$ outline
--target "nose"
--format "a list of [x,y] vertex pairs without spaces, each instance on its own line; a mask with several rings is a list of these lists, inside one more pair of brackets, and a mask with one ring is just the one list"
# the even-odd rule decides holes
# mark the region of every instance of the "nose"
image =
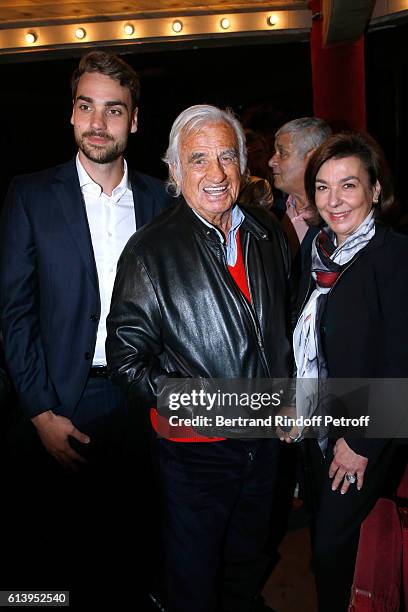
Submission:
[[270,159],[269,159],[268,163],[269,167],[273,168],[277,166],[277,161],[276,157],[277,155],[276,151]]
[[98,130],[102,130],[106,129],[106,119],[105,114],[102,109],[100,109],[102,110],[96,109],[92,112],[91,119],[91,125],[92,129]]
[[211,162],[209,167],[207,171],[207,176],[210,181],[214,183],[220,183],[224,180],[226,175],[222,164],[219,159],[216,159]]
[[339,190],[335,187],[333,187],[329,190],[328,197],[328,205],[333,208],[334,208],[338,207],[341,203],[341,198]]

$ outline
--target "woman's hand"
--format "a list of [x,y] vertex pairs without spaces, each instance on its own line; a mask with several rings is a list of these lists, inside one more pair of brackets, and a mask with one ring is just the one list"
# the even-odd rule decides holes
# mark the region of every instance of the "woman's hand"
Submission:
[[333,478],[332,491],[336,491],[343,480],[343,483],[340,490],[341,494],[345,494],[348,490],[351,483],[347,480],[346,475],[353,475],[357,478],[356,483],[357,490],[361,490],[364,480],[364,474],[368,463],[368,459],[354,452],[348,445],[344,438],[340,438],[336,443],[334,449],[334,458],[329,469],[329,477]]
[[299,428],[295,425],[296,417],[296,408],[290,407],[283,407],[276,416],[284,418],[290,425],[276,425],[276,435],[280,440],[290,444],[295,442],[299,442],[302,438],[302,433]]

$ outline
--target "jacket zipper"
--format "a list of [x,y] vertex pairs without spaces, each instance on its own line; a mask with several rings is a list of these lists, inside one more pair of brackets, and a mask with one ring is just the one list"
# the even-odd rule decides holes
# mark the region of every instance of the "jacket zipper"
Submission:
[[251,286],[250,279],[248,272],[248,255],[249,251],[248,244],[250,237],[248,233],[245,238],[245,242],[244,247],[245,251],[244,256],[244,263],[248,286],[251,299],[251,304],[249,304],[241,294],[239,291],[241,300],[244,304],[248,311],[254,327],[255,331],[262,364],[267,375],[267,378],[271,378],[270,370],[267,362],[263,340],[260,328],[255,313],[253,306],[253,295],[251,290]]
[[[225,250],[222,244],[219,242],[219,248],[221,253],[221,257],[228,280],[229,284],[234,287],[234,291],[238,294],[238,298],[249,315],[251,321],[255,332],[261,362],[266,374],[266,378],[271,378],[270,370],[266,358],[262,335],[251,303],[250,305],[244,297],[229,273],[228,266],[226,259]],[[245,268],[251,300],[253,300],[249,278],[247,270],[248,268],[247,263],[248,251],[247,244],[245,244],[245,249],[244,262]],[[249,241],[249,236],[247,236],[245,241]]]

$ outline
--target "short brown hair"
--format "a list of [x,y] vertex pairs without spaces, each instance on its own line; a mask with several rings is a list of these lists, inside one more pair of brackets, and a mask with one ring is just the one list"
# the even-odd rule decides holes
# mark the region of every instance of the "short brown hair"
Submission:
[[138,106],[140,94],[140,82],[137,74],[130,65],[116,55],[101,51],[92,51],[83,56],[80,61],[79,65],[72,75],[71,82],[72,96],[75,101],[79,79],[85,73],[97,72],[118,81],[122,87],[126,87],[130,91],[132,102],[132,111]]
[[381,189],[378,202],[375,206],[375,214],[377,218],[390,210],[394,203],[394,190],[390,170],[381,148],[375,140],[366,133],[350,132],[344,132],[329,137],[312,155],[306,168],[304,179],[305,189],[309,202],[315,207],[315,183],[317,175],[322,165],[330,159],[341,159],[347,157],[356,157],[361,160],[369,176],[370,184],[374,187],[378,179]]

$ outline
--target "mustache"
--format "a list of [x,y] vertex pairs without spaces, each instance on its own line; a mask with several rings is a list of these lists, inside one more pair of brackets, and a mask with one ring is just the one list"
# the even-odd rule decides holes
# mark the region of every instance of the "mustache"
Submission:
[[113,141],[114,139],[108,132],[91,130],[82,133],[82,138],[89,137],[96,137],[103,138],[107,140]]

